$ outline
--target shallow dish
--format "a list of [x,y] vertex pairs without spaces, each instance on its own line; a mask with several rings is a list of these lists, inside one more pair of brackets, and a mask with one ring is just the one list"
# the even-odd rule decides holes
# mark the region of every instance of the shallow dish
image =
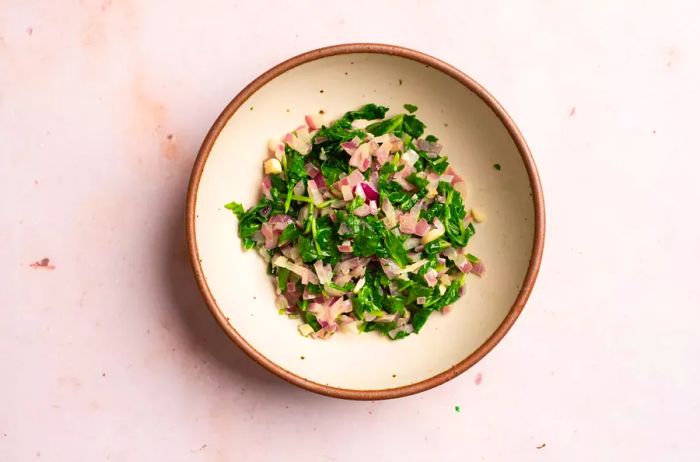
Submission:
[[[384,399],[409,395],[439,385],[468,369],[488,353],[507,332],[521,312],[532,289],[539,267],[543,247],[545,223],[543,199],[536,168],[524,139],[508,115],[490,94],[465,74],[436,58],[400,47],[375,44],[346,44],[315,50],[290,59],[265,72],[239,93],[220,115],[204,141],[194,165],[187,198],[186,223],[189,254],[198,285],[210,310],[229,337],[258,363],[288,381],[309,390],[336,397],[355,399]],[[294,321],[278,314],[274,306],[275,294],[261,258],[256,252],[243,250],[237,234],[236,217],[223,206],[235,198],[248,207],[257,201],[268,139],[280,136],[302,123],[305,115],[323,112],[326,122],[370,101],[390,108],[393,115],[407,102],[418,106],[418,116],[441,141],[452,165],[461,173],[468,185],[467,207],[476,206],[488,215],[468,247],[488,265],[485,277],[468,279],[465,293],[448,315],[434,314],[420,333],[395,342],[374,334],[339,334],[326,341],[301,337]]]

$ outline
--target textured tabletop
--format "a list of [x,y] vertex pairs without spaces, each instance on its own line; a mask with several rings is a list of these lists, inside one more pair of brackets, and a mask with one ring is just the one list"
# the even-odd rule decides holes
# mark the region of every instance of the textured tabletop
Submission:
[[[700,33],[697,2],[583,2],[525,1],[502,2],[374,1],[339,2],[70,0],[0,0],[0,461],[281,461],[431,460],[458,461],[697,461],[700,453],[700,336],[699,152],[696,139],[700,101]],[[283,382],[247,358],[225,336],[208,313],[193,282],[184,247],[184,196],[192,163],[204,135],[225,104],[249,81],[283,59],[319,46],[358,41],[386,42],[414,48],[450,62],[480,82],[505,106],[528,140],[542,177],[548,221],[544,258],[537,285],[519,321],[495,350],[473,368],[447,384],[415,396],[384,402],[349,402],[315,395]]]

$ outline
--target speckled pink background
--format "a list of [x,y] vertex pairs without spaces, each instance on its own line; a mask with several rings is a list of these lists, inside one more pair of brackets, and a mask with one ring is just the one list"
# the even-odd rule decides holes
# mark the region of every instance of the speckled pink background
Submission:
[[[0,461],[300,460],[601,461],[695,461],[700,453],[700,341],[696,333],[700,318],[698,213],[697,84],[700,79],[698,5],[678,0],[648,7],[632,1],[606,2],[379,2],[357,1],[346,7],[315,2],[148,1],[0,0],[0,308]],[[443,386],[416,396],[385,402],[348,402],[317,396],[287,384],[258,367],[231,344],[209,316],[195,288],[185,256],[183,225],[184,194],[193,159],[204,134],[225,104],[250,80],[281,60],[311,48],[349,41],[389,42],[419,49],[456,65],[485,85],[506,107],[527,137],[542,175],[548,214],[547,246],[538,284],[520,320],[502,343],[472,370]]]

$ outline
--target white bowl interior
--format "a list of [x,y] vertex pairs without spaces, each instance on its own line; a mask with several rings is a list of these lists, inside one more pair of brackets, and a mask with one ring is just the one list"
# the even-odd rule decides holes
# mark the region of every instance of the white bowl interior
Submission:
[[[527,271],[533,245],[535,222],[531,187],[520,153],[504,125],[489,106],[477,95],[451,77],[431,67],[406,58],[382,54],[356,53],[327,57],[301,65],[269,81],[245,102],[226,124],[212,148],[202,174],[197,195],[195,213],[195,236],[203,273],[214,300],[236,330],[255,350],[286,370],[316,383],[354,390],[379,390],[418,383],[446,370],[475,351],[501,324],[517,297]],[[426,132],[438,136],[452,165],[461,173],[468,185],[467,207],[475,206],[487,213],[487,220],[479,226],[468,248],[485,262],[488,270],[484,278],[469,277],[465,294],[446,316],[435,312],[420,333],[396,342],[374,334],[337,334],[327,341],[301,337],[297,330],[298,321],[279,315],[274,306],[274,289],[258,253],[241,249],[235,216],[222,206],[234,199],[249,207],[258,200],[262,161],[267,157],[267,139],[279,137],[304,122],[304,115],[324,110],[327,121],[371,101],[390,107],[390,114],[402,111],[404,102],[418,105],[418,117],[429,126]],[[497,162],[503,167],[499,172],[493,166]]]

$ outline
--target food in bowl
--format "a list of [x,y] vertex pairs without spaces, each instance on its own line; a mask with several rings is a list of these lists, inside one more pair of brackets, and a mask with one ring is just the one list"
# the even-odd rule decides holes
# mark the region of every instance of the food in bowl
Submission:
[[423,136],[427,126],[414,115],[418,108],[409,104],[404,105],[405,112],[385,119],[389,108],[367,103],[325,126],[320,115],[306,116],[305,124],[269,144],[271,156],[263,162],[262,196],[258,203],[246,210],[240,203],[232,202],[226,205],[238,218],[238,233],[245,248],[258,250],[274,279],[277,307],[280,313],[300,319],[299,332],[306,337],[327,338],[338,331],[365,332],[375,331],[394,340],[419,332],[434,311],[447,312],[463,293],[466,280],[470,275],[483,276],[485,263],[465,250],[478,222],[484,221],[483,213],[464,208],[464,181],[450,165],[439,141],[434,135]]

